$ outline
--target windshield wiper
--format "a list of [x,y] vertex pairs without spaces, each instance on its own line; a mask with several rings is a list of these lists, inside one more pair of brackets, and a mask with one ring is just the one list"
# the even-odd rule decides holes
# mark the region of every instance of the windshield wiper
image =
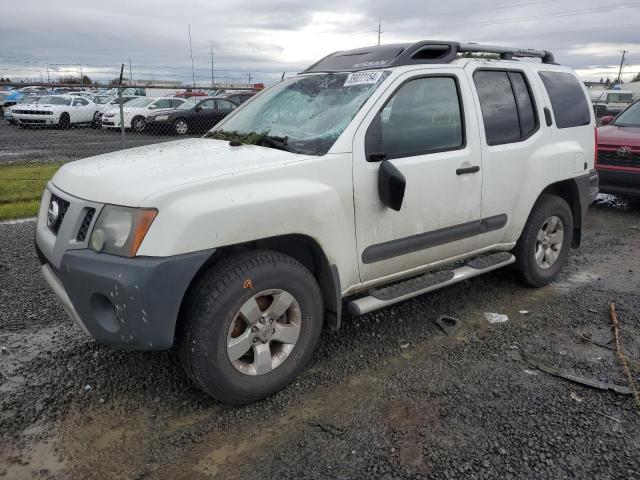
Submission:
[[262,138],[267,142],[278,149],[289,151],[291,150],[287,148],[288,140],[288,136],[283,137],[266,135]]
[[208,138],[223,140],[227,140],[243,144],[263,146],[263,147],[274,148],[286,151],[295,152],[297,151],[288,147],[288,136],[280,137],[281,136],[268,135],[268,132],[261,133],[253,132],[246,133],[232,132],[228,132],[223,130],[208,132],[205,137]]

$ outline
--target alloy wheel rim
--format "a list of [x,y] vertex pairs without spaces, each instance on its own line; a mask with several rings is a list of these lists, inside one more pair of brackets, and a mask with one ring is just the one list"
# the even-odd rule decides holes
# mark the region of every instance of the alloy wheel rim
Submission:
[[267,374],[281,365],[290,355],[298,341],[301,329],[301,310],[298,302],[289,292],[279,289],[269,289],[261,292],[251,297],[240,307],[231,324],[227,336],[227,355],[234,368],[244,374],[254,376]]
[[179,134],[185,134],[187,131],[188,127],[185,121],[180,121],[176,123],[176,129]]
[[535,257],[537,265],[544,270],[550,268],[555,264],[561,254],[564,238],[564,226],[562,220],[556,216],[549,216],[543,223],[537,235],[535,250]]

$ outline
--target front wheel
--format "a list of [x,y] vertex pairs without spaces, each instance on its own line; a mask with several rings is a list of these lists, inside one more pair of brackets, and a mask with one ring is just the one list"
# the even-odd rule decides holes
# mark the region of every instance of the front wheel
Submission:
[[321,332],[323,309],[322,296],[315,278],[305,267],[290,257],[275,252],[248,252],[229,257],[210,267],[190,289],[182,318],[182,331],[179,337],[180,358],[187,373],[198,386],[213,397],[225,403],[238,405],[245,404],[267,397],[281,390],[294,379],[311,357]]
[[174,122],[174,132],[178,135],[185,135],[188,133],[189,127],[187,122],[183,119],[179,119]]
[[71,123],[69,114],[65,112],[66,113],[62,113],[59,119],[58,124],[59,129],[63,130],[67,130],[71,127]]
[[529,217],[515,248],[515,253],[517,261],[516,266],[520,272],[523,282],[534,287],[541,287],[555,280],[567,257],[571,246],[573,234],[573,218],[571,209],[565,200],[557,196],[546,194],[541,196],[535,205]]

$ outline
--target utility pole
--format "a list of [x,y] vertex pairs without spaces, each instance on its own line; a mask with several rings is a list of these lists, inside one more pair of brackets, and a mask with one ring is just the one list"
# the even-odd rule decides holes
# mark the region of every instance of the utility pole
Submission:
[[47,78],[47,82],[50,83],[50,78],[48,64],[46,64]]
[[251,73],[249,73],[248,76],[248,82],[250,86],[251,84]]
[[188,26],[189,43],[190,49],[190,53],[192,72],[192,76],[193,86],[195,89],[195,75],[193,58],[192,45],[191,35],[190,28],[190,23]]
[[81,64],[80,66],[80,75],[81,85],[84,85],[84,82],[83,77],[84,79],[83,72],[83,68]]
[[212,46],[210,46],[211,62],[211,79],[212,89],[215,89],[214,74],[214,55]]
[[381,20],[379,17],[378,22],[378,31],[377,29],[378,35],[378,43],[377,41],[378,46],[380,45],[381,41]]
[[617,84],[621,84],[621,74],[626,53],[628,53],[628,51],[624,50],[622,50],[622,56],[619,69]]
[[133,85],[132,72],[131,58],[129,56],[129,73],[130,85]]

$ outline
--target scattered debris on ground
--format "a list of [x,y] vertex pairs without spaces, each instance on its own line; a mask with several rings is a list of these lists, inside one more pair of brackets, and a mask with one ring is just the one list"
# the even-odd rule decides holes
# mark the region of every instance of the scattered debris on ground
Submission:
[[632,395],[633,391],[631,388],[624,386],[600,381],[583,377],[563,369],[547,365],[531,355],[523,352],[522,357],[526,362],[544,372],[570,381],[603,390],[609,390],[624,395]]
[[462,322],[457,318],[445,315],[441,315],[436,319],[436,323],[443,331],[446,335],[451,336],[455,334],[462,326]]

